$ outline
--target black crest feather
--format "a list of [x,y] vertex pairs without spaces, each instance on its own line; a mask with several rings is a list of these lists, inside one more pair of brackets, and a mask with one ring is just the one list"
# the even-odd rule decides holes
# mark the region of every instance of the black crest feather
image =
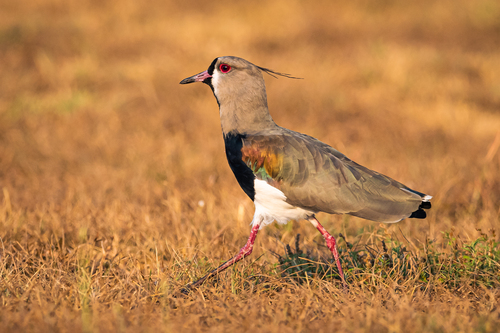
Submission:
[[275,78],[277,78],[277,76],[280,76],[292,79],[303,79],[303,78],[291,76],[290,74],[277,72],[269,69],[258,66],[257,66],[260,70]]

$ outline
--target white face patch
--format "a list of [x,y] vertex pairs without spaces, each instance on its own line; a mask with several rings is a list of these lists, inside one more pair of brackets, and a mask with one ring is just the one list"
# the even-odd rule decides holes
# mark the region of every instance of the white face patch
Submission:
[[214,68],[212,75],[212,79],[211,80],[212,86],[214,90],[214,93],[217,97],[218,91],[218,86],[220,77],[220,73],[218,69],[219,68]]

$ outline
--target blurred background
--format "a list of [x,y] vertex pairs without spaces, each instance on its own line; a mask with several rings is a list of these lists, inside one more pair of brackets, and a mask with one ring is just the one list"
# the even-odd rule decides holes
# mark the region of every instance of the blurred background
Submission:
[[[226,162],[216,101],[207,85],[179,86],[179,80],[205,70],[216,56],[231,55],[242,57],[260,66],[304,78],[300,80],[266,77],[270,110],[277,124],[319,138],[359,163],[398,180],[415,189],[435,196],[428,220],[408,220],[397,225],[406,236],[420,239],[440,237],[442,231],[454,228],[466,237],[477,237],[479,227],[484,231],[498,226],[500,194],[500,4],[497,0],[402,1],[236,1],[232,2],[172,1],[21,0],[0,2],[0,185],[5,216],[1,230],[3,241],[21,239],[27,230],[49,235],[56,234],[73,241],[95,237],[158,237],[185,249],[187,255],[209,250],[216,237],[229,237],[216,242],[222,259],[245,243],[254,207],[239,187]],[[354,236],[373,223],[350,217],[320,215],[331,232]],[[313,228],[292,224],[288,227],[268,226],[267,234],[293,234],[300,231],[320,240]]]
[[[284,246],[292,243],[300,232],[300,248],[332,258],[320,234],[308,222],[293,222],[285,226],[271,225],[260,231],[252,256],[222,275],[214,289],[215,280],[186,299],[171,297],[175,291],[235,254],[248,238],[254,206],[238,185],[226,161],[217,104],[206,84],[178,85],[182,79],[207,69],[214,57],[236,55],[264,67],[303,78],[298,80],[265,76],[271,116],[280,125],[315,137],[338,149],[353,160],[434,197],[428,218],[386,225],[347,216],[318,214],[319,221],[335,236],[342,234],[360,249],[381,249],[381,242],[397,240],[406,253],[419,253],[418,262],[428,260],[428,248],[457,257],[457,237],[467,244],[477,244],[480,237],[497,250],[500,201],[500,4],[498,0],[261,1],[57,0],[0,0],[0,291],[2,329],[9,331],[127,331],[176,331],[219,327],[218,331],[266,331],[295,332],[333,328],[350,331],[396,332],[398,327],[418,331],[489,331],[498,326],[498,289],[467,288],[477,276],[465,273],[464,279],[451,274],[451,289],[443,289],[443,275],[425,276],[420,270],[393,289],[394,281],[370,270],[346,273],[354,292],[349,296],[336,287],[336,281],[315,279],[312,285],[296,285],[281,277],[273,251],[284,257]],[[345,265],[346,242],[338,237]],[[462,256],[476,266],[476,258]]]

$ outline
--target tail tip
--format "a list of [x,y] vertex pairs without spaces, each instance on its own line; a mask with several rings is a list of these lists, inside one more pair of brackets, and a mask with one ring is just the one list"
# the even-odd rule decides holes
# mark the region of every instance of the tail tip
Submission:
[[409,217],[410,218],[412,218],[425,219],[427,215],[425,211],[424,210],[419,208],[419,209],[413,212]]
[[417,210],[412,213],[409,217],[410,218],[415,218],[422,219],[426,218],[427,214],[426,215],[425,209],[430,209],[432,206],[430,201],[429,201],[432,197],[433,196],[426,195],[426,196],[422,198],[422,202],[419,206]]

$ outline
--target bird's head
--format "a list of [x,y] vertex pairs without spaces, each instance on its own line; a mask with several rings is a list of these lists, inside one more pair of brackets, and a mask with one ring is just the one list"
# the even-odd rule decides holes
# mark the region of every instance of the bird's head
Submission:
[[265,84],[262,75],[263,71],[274,77],[278,76],[282,76],[290,78],[296,78],[286,74],[277,72],[255,65],[244,59],[232,56],[224,56],[214,59],[207,70],[182,80],[179,84],[186,84],[196,82],[202,82],[210,86],[218,100],[228,94],[234,94],[236,91],[241,90],[247,93],[253,94],[265,92]]
[[[202,82],[210,86],[216,98],[220,108],[221,119],[223,123],[223,128],[241,128],[242,123],[249,124],[248,128],[255,124],[259,123],[262,128],[266,123],[275,126],[268,112],[267,105],[267,98],[264,79],[263,80],[262,71],[274,77],[279,76],[294,78],[287,74],[280,73],[261,67],[255,65],[244,59],[232,56],[224,56],[214,59],[207,70],[182,80],[179,84],[186,84],[196,82]],[[227,121],[230,125],[224,126]]]

